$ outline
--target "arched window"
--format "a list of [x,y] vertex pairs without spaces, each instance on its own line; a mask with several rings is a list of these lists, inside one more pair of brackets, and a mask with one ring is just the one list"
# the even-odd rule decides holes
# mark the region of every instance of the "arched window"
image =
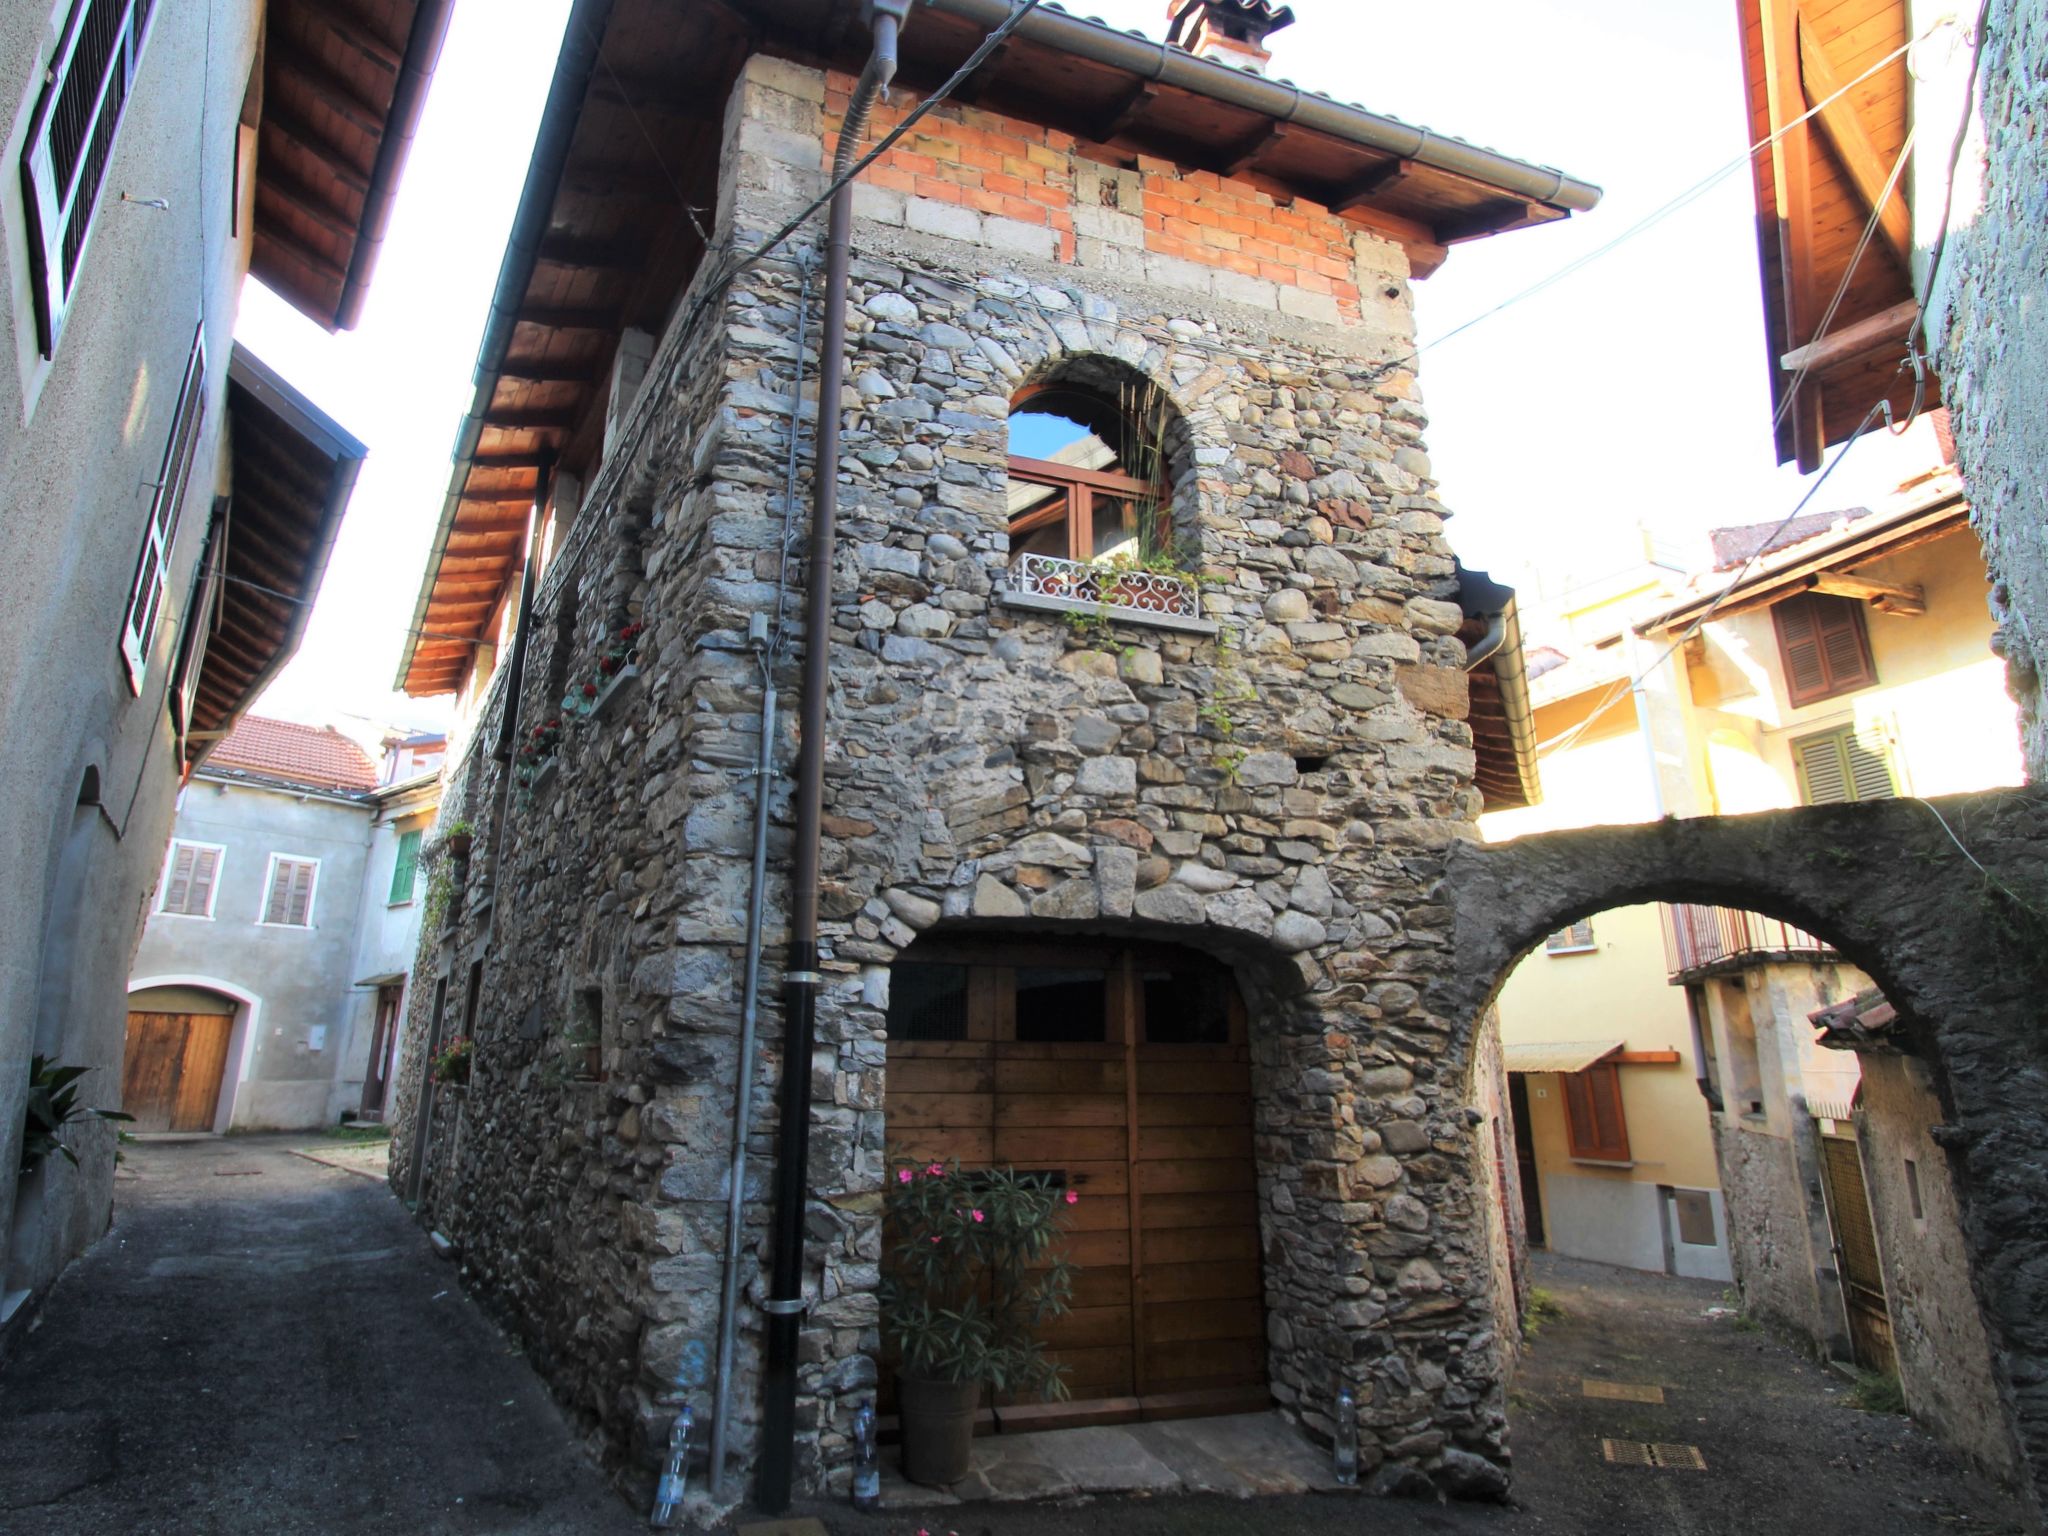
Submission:
[[1031,386],[1015,397],[1009,420],[1009,477],[1008,520],[1011,555],[1038,555],[1084,562],[1123,558],[1134,562],[1162,552],[1170,543],[1170,493],[1163,445],[1166,411],[1164,396],[1147,384],[1125,386],[1117,397],[1073,384],[1058,382]]

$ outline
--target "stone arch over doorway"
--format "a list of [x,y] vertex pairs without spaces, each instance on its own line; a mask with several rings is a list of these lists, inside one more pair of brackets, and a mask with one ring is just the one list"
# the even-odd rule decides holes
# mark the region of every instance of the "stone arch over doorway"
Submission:
[[1939,1129],[1963,1207],[1963,1236],[1999,1392],[2035,1506],[2048,1494],[2048,1227],[2038,1217],[2048,1202],[2048,1038],[2039,1027],[2048,980],[2048,791],[2029,789],[1932,801],[1904,800],[1809,808],[1740,818],[1704,818],[1542,835],[1495,847],[1460,845],[1445,861],[1445,891],[1452,906],[1455,963],[1426,989],[1431,1007],[1450,1023],[1459,1071],[1467,1071],[1485,1013],[1513,966],[1554,930],[1609,907],[1645,900],[1728,905],[1787,920],[1829,942],[1876,981],[1900,1015],[1900,1039],[1928,1067],[1948,1123]]

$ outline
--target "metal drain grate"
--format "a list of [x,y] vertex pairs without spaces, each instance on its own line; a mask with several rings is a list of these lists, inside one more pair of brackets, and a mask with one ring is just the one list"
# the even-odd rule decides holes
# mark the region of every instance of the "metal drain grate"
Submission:
[[1582,1393],[1586,1398],[1650,1404],[1664,1404],[1665,1392],[1661,1386],[1628,1384],[1592,1379],[1582,1379]]
[[1605,1439],[1602,1443],[1606,1462],[1616,1464],[1657,1467],[1666,1469],[1707,1470],[1701,1452],[1694,1446],[1634,1442]]

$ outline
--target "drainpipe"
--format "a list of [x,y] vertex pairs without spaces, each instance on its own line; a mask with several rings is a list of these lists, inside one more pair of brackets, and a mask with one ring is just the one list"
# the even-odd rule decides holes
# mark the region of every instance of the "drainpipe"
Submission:
[[773,1225],[773,1255],[767,1313],[763,1441],[758,1503],[771,1516],[788,1509],[793,1479],[797,1350],[801,1314],[811,1077],[817,996],[824,979],[818,968],[817,932],[831,596],[852,213],[851,172],[873,105],[896,74],[897,37],[911,0],[866,0],[864,10],[873,30],[872,51],[841,128],[832,174],[841,184],[831,200],[817,410],[818,431],[807,599],[790,937],[784,975],[785,1023]]

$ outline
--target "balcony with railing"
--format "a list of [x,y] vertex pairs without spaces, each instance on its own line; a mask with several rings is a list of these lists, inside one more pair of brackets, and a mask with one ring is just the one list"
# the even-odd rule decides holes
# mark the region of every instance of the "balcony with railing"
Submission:
[[1786,922],[1749,911],[1711,906],[1677,905],[1661,909],[1669,978],[1674,983],[1692,981],[1773,960],[1831,961],[1839,956],[1834,946]]
[[1011,607],[1103,617],[1156,627],[1213,635],[1218,626],[1202,616],[1199,589],[1192,579],[1182,574],[1113,561],[1078,560],[1037,553],[1013,553],[1000,596]]

